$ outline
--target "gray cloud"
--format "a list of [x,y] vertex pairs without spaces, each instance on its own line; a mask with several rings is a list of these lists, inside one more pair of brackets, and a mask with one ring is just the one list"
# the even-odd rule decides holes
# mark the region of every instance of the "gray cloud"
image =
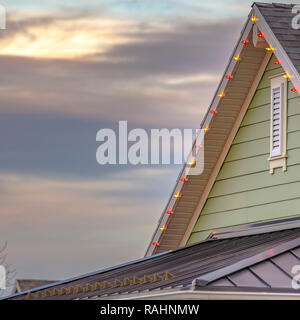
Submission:
[[[98,181],[66,179],[56,179],[31,175],[5,174],[0,174],[0,186],[7,192],[0,194],[1,208],[0,244],[8,240],[8,261],[18,271],[18,277],[59,279],[67,278],[74,275],[91,271],[139,257],[143,255],[165,201],[166,195],[161,181],[162,177],[167,183],[175,179],[174,170],[161,170],[143,169],[132,172],[124,172],[119,175],[115,174]],[[153,195],[153,191],[158,184],[161,186],[160,194]],[[110,194],[102,191],[106,189],[111,189]],[[132,195],[128,195],[130,188]]]
[[[133,40],[124,44],[115,45],[103,53],[76,59],[45,59],[5,56],[1,57],[0,66],[5,77],[0,78],[0,87],[3,106],[3,110],[7,111],[70,116],[93,119],[97,118],[103,121],[115,121],[121,119],[126,119],[140,125],[186,125],[197,127],[206,108],[211,98],[218,80],[216,73],[220,74],[227,60],[237,34],[239,20],[233,20],[210,24],[193,23],[189,22],[176,24],[168,31],[159,31],[132,33],[128,32],[128,37]],[[216,75],[215,82],[198,81],[188,86],[184,83],[176,86],[168,84],[167,80],[185,77],[200,74]]]
[[[115,127],[118,120],[128,120],[131,126],[147,128],[174,127],[198,127],[218,81],[218,75],[222,72],[240,29],[240,20],[222,21],[205,24],[181,19],[177,21],[169,20],[160,28],[147,21],[138,21],[136,29],[118,31],[128,38],[127,42],[112,45],[103,52],[99,51],[95,54],[73,59],[53,59],[2,55],[0,61],[2,76],[0,80],[1,108],[0,115],[0,189],[1,215],[3,219],[0,242],[9,239],[10,261],[18,270],[20,276],[54,278],[66,277],[138,257],[143,254],[157,220],[175,181],[178,167],[168,167],[167,174],[156,175],[152,170],[148,176],[144,171],[136,175],[137,167],[99,167],[95,160],[96,143],[95,139],[96,131],[104,127]],[[49,26],[56,22],[54,17],[34,19],[23,19],[10,28],[4,41],[21,32],[30,37],[30,26]],[[108,190],[86,187],[98,180],[105,187],[106,182]],[[112,188],[120,185],[116,175],[129,184],[120,188]],[[15,177],[14,184],[6,177]]]

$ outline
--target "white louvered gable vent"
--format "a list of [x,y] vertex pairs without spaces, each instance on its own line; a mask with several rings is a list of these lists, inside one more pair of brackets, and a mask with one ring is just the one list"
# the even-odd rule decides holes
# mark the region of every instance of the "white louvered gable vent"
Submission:
[[286,125],[287,117],[287,80],[282,75],[271,78],[271,97],[270,138],[270,172],[273,173],[275,168],[282,167],[285,172],[286,168],[286,139],[287,123]]
[[281,103],[282,97],[282,90],[281,86],[277,86],[272,88],[272,98],[271,125],[271,156],[277,156],[281,155],[282,135],[282,101]]

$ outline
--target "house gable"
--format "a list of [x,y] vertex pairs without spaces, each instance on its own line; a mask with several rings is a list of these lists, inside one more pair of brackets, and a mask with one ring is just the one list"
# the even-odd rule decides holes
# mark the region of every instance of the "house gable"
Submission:
[[[299,31],[292,29],[290,21],[293,17],[292,5],[254,3],[240,37],[234,49],[211,104],[199,127],[205,130],[204,143],[205,147],[204,160],[204,169],[201,175],[197,176],[185,173],[189,166],[188,161],[184,166],[179,176],[165,208],[162,213],[146,252],[147,256],[184,246],[187,244],[206,203],[212,189],[246,112],[259,84],[272,53],[276,56],[287,76],[297,91],[300,92],[300,62]],[[285,152],[283,152],[280,159],[273,158],[268,164],[270,171],[281,165],[285,170],[286,162]],[[286,143],[282,140],[282,144],[285,150]],[[292,152],[289,152],[289,163],[291,159]],[[247,125],[243,131],[247,133]],[[264,125],[257,123],[258,127]],[[188,179],[183,179],[185,174]],[[261,171],[265,170],[264,166]]]
[[216,232],[221,228],[238,225],[279,219],[289,217],[300,216],[300,129],[299,124],[300,118],[299,93],[290,91],[294,86],[289,79],[288,83],[287,110],[287,171],[285,172],[280,168],[275,169],[274,174],[270,174],[269,170],[270,138],[270,98],[271,94],[270,77],[284,73],[283,67],[273,63],[278,59],[273,55],[266,68],[255,93],[214,184],[189,239],[188,244],[203,240],[212,232]]

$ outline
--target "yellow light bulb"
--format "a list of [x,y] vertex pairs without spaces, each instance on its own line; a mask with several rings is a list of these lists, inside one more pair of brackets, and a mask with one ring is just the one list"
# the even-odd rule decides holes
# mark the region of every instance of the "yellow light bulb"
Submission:
[[218,96],[221,98],[224,97],[225,94],[223,90]]
[[265,49],[268,51],[274,51],[276,49],[271,46]]
[[257,16],[252,16],[251,21],[254,22],[259,21],[259,18],[255,17]]
[[282,76],[285,78],[291,78],[292,77],[288,72],[284,75]]
[[179,192],[175,195],[173,196],[176,198],[180,198],[181,197],[181,193]]
[[239,61],[240,59],[240,54],[238,54],[235,58],[234,56],[234,60]]
[[194,168],[196,165],[196,160],[194,159],[192,159],[189,164],[191,168]]
[[166,225],[165,224],[159,229],[164,232],[166,229]]

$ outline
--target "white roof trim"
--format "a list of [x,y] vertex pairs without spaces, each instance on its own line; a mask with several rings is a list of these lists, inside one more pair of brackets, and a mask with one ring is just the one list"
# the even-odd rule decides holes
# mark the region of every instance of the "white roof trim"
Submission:
[[[222,291],[206,290],[197,291],[192,289],[188,290],[171,290],[173,291],[163,290],[158,293],[149,292],[149,294],[142,293],[129,295],[119,296],[115,300],[300,300],[300,295],[295,289],[295,293],[268,292],[253,292],[241,291],[229,291],[228,287],[227,290],[225,288]],[[107,299],[96,298],[92,300],[105,300]],[[113,297],[108,297],[109,300],[113,299]]]

